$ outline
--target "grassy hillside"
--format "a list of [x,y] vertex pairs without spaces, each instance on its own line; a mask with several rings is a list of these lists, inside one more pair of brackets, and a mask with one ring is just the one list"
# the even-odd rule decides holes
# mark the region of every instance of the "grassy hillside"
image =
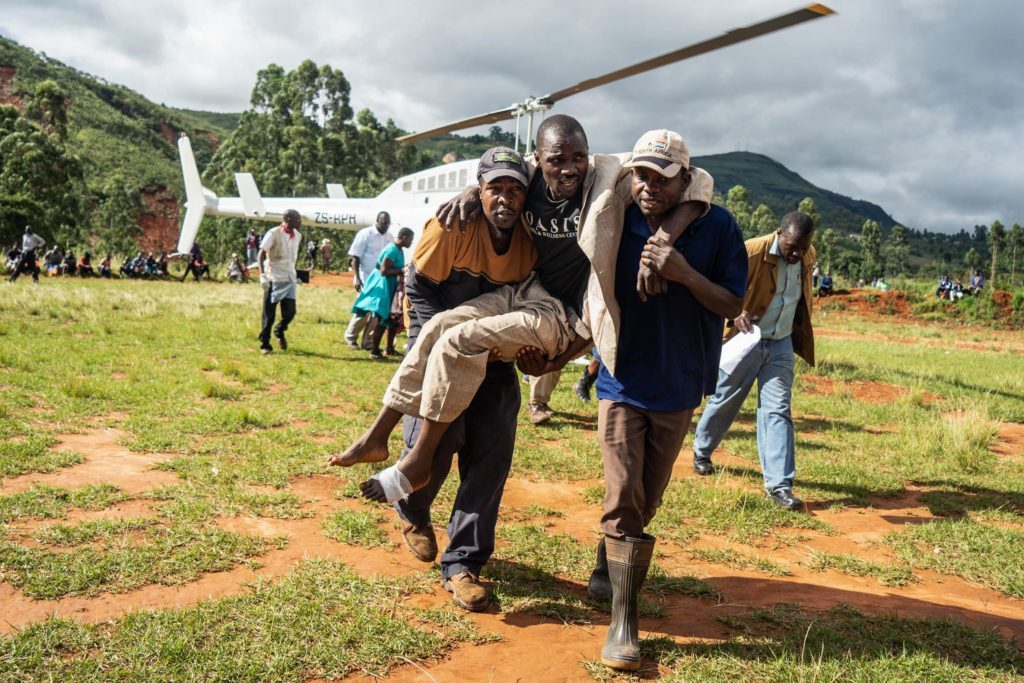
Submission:
[[237,122],[237,116],[174,109],[155,104],[136,92],[80,71],[0,36],[0,92],[5,102],[20,106],[25,97],[31,94],[39,83],[48,79],[57,82],[69,97],[69,122],[68,148],[83,161],[87,188],[99,196],[111,181],[129,182],[146,193],[179,198],[182,194],[175,142],[180,131],[187,131],[191,135],[198,163],[203,166],[210,159],[219,142]]

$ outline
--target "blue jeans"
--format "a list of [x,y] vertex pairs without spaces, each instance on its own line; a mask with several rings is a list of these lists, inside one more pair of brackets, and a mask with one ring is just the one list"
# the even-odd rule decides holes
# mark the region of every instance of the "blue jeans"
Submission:
[[791,414],[791,402],[794,373],[794,358],[791,337],[778,340],[762,339],[729,376],[720,371],[716,393],[708,402],[699,421],[694,439],[695,457],[709,459],[737,416],[756,379],[758,383],[757,422],[756,427],[758,452],[766,490],[770,492],[780,488],[792,488],[795,474],[794,429]]

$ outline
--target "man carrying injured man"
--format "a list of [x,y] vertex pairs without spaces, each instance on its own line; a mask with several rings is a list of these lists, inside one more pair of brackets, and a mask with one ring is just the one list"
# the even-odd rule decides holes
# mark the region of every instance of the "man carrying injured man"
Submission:
[[[432,456],[451,421],[460,415],[479,388],[489,360],[519,358],[520,369],[532,376],[558,370],[593,344],[589,327],[583,321],[583,304],[594,261],[594,286],[608,299],[614,275],[614,254],[629,186],[621,164],[630,155],[596,155],[591,165],[586,135],[574,118],[558,114],[545,120],[538,130],[535,160],[542,174],[533,174],[527,195],[525,216],[538,257],[535,274],[515,287],[503,287],[458,308],[434,317],[419,335],[418,344],[407,355],[384,395],[384,406],[371,428],[349,449],[328,462],[342,466],[387,460],[386,439],[402,414],[424,417],[424,424],[415,446],[396,465],[386,469],[360,487],[367,498],[394,503],[430,482]],[[659,237],[667,241],[681,234],[688,223],[705,211],[710,199],[712,182],[708,174],[696,170],[699,180],[672,213]],[[613,301],[596,316],[613,331],[605,335],[606,353],[615,348],[613,316],[618,312]],[[638,289],[642,297],[665,286],[647,270],[639,276]],[[475,204],[474,190],[463,194],[462,203]],[[579,230],[582,215],[584,228]]]

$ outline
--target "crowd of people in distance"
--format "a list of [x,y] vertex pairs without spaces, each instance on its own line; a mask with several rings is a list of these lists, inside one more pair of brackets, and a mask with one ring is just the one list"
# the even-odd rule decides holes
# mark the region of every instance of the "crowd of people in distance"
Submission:
[[949,274],[944,274],[940,279],[935,294],[936,298],[947,300],[955,303],[967,296],[978,296],[984,288],[985,279],[980,270],[975,270],[969,281],[969,285],[965,288],[960,277],[950,278]]
[[[85,250],[79,258],[71,246],[64,250],[56,244],[42,254],[46,241],[27,226],[23,237],[9,246],[5,253],[4,266],[10,280],[15,282],[21,274],[29,273],[37,283],[40,275],[51,277],[63,276],[144,279],[162,279],[171,277],[169,262],[173,257],[165,251],[137,251],[121,260],[118,266],[112,253],[107,253],[98,263],[94,263],[92,253]],[[261,238],[255,229],[250,229],[244,240],[244,252],[232,253],[222,275],[227,281],[241,283],[250,282],[252,270],[256,267]],[[185,262],[185,271],[177,278],[182,282],[191,275],[195,281],[212,278],[211,267],[204,257],[200,245],[194,242]],[[318,243],[312,239],[307,243],[306,256],[310,271],[318,265],[322,272],[327,272],[333,263],[333,246],[328,238]]]
[[32,233],[31,228],[27,228],[22,244],[14,243],[6,252],[5,268],[10,274],[9,278],[13,283],[21,274],[30,273],[34,281],[38,282],[39,275],[44,274],[49,277],[64,276],[90,277],[94,276],[111,277],[110,263],[112,258],[109,254],[95,267],[92,261],[92,254],[86,250],[80,258],[76,257],[74,250],[69,247],[66,253],[55,245],[42,255],[42,268],[39,263],[35,252],[46,244],[39,236]]
[[[168,265],[168,258],[163,251],[158,258],[152,251],[145,255],[139,250],[133,257],[125,259],[121,264],[119,272],[122,277],[131,278],[165,278],[169,276]],[[108,263],[108,273],[105,277],[109,277],[109,264],[111,257],[109,253],[104,260]]]

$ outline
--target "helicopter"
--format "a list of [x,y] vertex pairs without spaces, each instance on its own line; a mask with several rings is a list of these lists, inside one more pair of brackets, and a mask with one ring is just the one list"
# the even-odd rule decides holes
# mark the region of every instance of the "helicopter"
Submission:
[[[204,215],[241,217],[279,223],[287,209],[298,210],[303,225],[354,231],[375,224],[379,212],[388,211],[393,224],[411,226],[417,239],[423,226],[440,205],[476,182],[478,159],[458,161],[401,177],[374,198],[349,198],[341,184],[327,184],[327,197],[262,197],[251,173],[235,173],[238,197],[219,197],[202,184],[188,137],[183,133],[177,142],[186,192],[186,210],[177,247],[177,253],[189,253]],[[410,143],[455,131],[514,118],[516,122],[515,147],[523,142],[526,156],[531,153],[534,114],[548,110],[557,102],[573,95],[648,71],[833,14],[833,10],[820,3],[807,6],[635,64],[538,97],[531,96],[508,107],[397,138],[399,142]],[[526,117],[524,136],[520,136],[520,122]]]

